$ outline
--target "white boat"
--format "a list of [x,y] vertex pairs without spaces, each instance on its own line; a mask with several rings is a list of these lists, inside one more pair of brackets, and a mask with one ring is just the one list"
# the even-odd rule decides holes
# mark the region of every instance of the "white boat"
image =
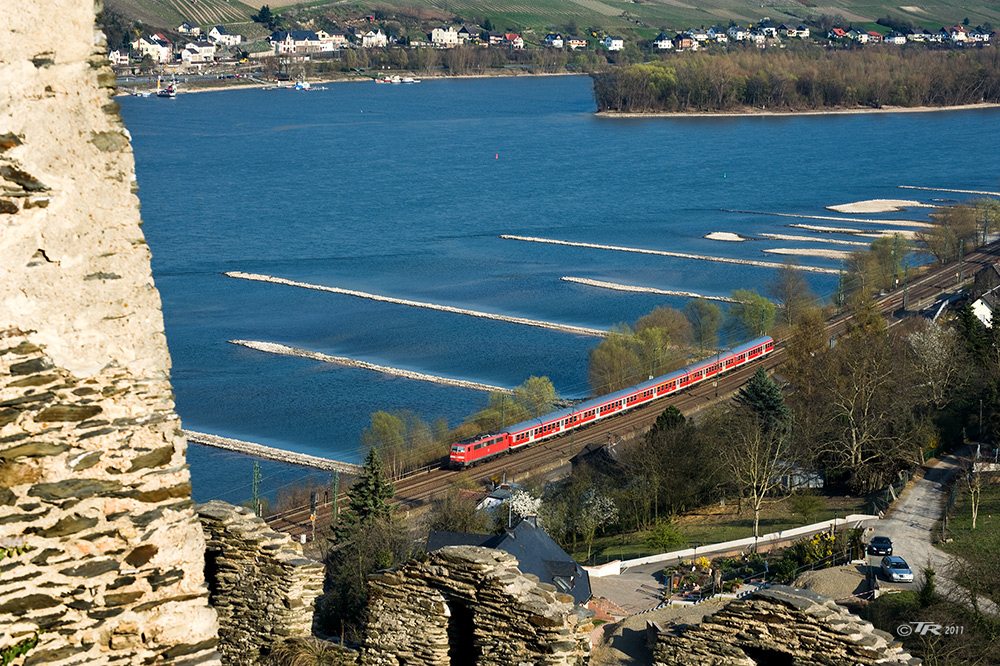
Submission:
[[296,90],[304,90],[306,91],[311,89],[311,86],[309,82],[301,79],[296,82],[293,88]]
[[412,77],[403,77],[401,80],[402,83],[407,84],[419,83],[421,81]]

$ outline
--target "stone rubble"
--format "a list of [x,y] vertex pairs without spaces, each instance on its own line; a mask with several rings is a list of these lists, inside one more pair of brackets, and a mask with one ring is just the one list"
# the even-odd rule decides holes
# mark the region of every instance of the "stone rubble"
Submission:
[[753,666],[760,663],[843,666],[882,665],[916,666],[921,661],[905,651],[894,637],[854,615],[831,599],[809,591],[781,585],[776,585],[730,603],[697,625],[671,625],[659,631],[653,651],[655,666]]
[[224,665],[254,666],[261,663],[272,647],[285,639],[312,635],[315,601],[322,592],[325,570],[322,564],[303,555],[302,547],[290,535],[273,531],[248,508],[237,507],[217,500],[195,506],[206,534],[206,565],[211,604],[219,616],[219,647]]
[[472,546],[448,546],[390,571],[373,574],[370,578],[370,602],[360,663],[366,666],[401,666],[406,663],[427,666],[446,666],[459,663],[474,666],[572,666],[587,663],[593,612],[574,604],[572,597],[519,571],[516,558],[502,551]]

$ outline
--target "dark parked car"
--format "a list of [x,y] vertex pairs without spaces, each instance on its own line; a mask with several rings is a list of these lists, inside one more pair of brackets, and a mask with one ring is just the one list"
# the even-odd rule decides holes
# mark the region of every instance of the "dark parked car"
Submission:
[[886,579],[892,582],[913,582],[914,576],[908,565],[903,558],[896,556],[887,556],[882,559],[881,564],[882,573]]
[[888,537],[882,536],[875,536],[868,545],[868,554],[885,556],[892,555],[893,551],[893,546],[891,541]]

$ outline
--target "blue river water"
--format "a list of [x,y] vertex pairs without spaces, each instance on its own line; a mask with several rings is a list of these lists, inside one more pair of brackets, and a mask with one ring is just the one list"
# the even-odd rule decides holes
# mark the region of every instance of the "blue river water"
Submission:
[[[260,340],[432,374],[513,388],[532,375],[548,375],[564,397],[585,397],[587,356],[596,338],[224,276],[225,271],[241,271],[425,302],[595,328],[633,321],[658,305],[684,307],[685,298],[605,290],[559,280],[563,275],[716,296],[747,287],[763,292],[774,269],[501,239],[504,234],[781,262],[762,250],[778,248],[854,249],[822,242],[858,237],[790,229],[787,224],[863,227],[867,225],[726,212],[730,209],[836,217],[825,206],[867,199],[962,200],[970,195],[901,189],[900,185],[995,191],[1000,170],[1000,109],[921,113],[732,118],[598,118],[588,77],[434,80],[400,86],[340,82],[309,92],[251,89],[180,95],[176,99],[122,98],[122,113],[133,140],[144,227],[162,300],[178,412],[186,428],[352,462],[360,460],[359,436],[375,410],[411,409],[429,421],[444,416],[452,426],[485,404],[487,394],[246,349],[226,342],[233,339]],[[250,458],[194,446],[189,453],[196,500],[249,498]],[[817,242],[760,239],[736,244],[703,238],[714,231],[814,235]],[[265,490],[271,494],[309,471],[265,462]],[[837,275],[809,274],[814,290],[829,296]],[[926,220],[928,208],[864,218]],[[802,264],[837,269],[839,260],[804,256]]]

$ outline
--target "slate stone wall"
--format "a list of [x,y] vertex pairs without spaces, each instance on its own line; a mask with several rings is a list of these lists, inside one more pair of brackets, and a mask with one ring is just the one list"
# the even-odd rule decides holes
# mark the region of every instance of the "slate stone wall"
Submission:
[[13,664],[218,664],[216,614],[209,606],[204,577],[204,538],[191,501],[184,440],[173,406],[159,297],[152,283],[149,252],[141,231],[130,140],[109,94],[115,78],[106,63],[104,38],[94,27],[96,4],[91,0],[31,0],[9,8],[0,21],[0,652],[19,644],[27,650]]
[[430,553],[422,560],[370,576],[370,602],[360,663],[367,666],[447,666],[453,664],[472,666],[568,666],[586,663],[589,656],[589,641],[593,612],[574,604],[572,597],[519,571],[516,558],[502,551],[472,546],[449,546]]
[[277,643],[288,638],[311,636],[315,601],[322,592],[325,571],[322,564],[303,555],[302,548],[290,535],[273,531],[247,508],[236,507],[217,500],[196,507],[207,537],[206,557],[210,602],[219,614],[220,653],[225,666],[255,666],[264,662],[265,657]]
[[750,596],[735,600],[697,625],[672,625],[658,634],[654,650],[654,666],[751,666],[762,663],[783,664],[824,664],[830,666],[861,666],[879,664],[890,666],[914,666],[921,661],[903,650],[898,640],[851,613],[828,598],[806,590],[777,585]]

